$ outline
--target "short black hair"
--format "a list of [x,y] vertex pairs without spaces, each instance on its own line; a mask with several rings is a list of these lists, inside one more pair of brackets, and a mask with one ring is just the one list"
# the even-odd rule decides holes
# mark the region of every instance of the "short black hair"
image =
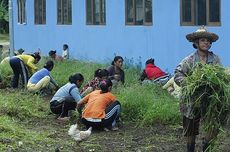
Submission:
[[125,60],[120,56],[115,56],[114,59],[111,64],[114,65],[114,63],[120,59],[123,61]]
[[72,83],[76,84],[77,85],[76,83],[78,82],[76,81],[84,81],[84,78],[82,74],[78,73],[75,74],[70,76],[69,78],[69,82]]
[[68,48],[68,45],[67,44],[63,44],[63,47]]
[[32,56],[38,61],[40,61],[41,57],[39,52],[35,52],[32,54],[30,55]]
[[46,62],[44,66],[44,68],[48,69],[50,72],[54,66],[54,62],[50,60]]
[[109,79],[104,79],[106,80],[102,80],[99,85],[100,88],[102,93],[107,93],[109,91],[109,87],[112,87],[113,84],[111,80]]
[[152,63],[150,64],[154,64],[154,60],[155,59],[151,58],[147,60],[145,64],[147,64],[145,65]]
[[109,76],[109,74],[108,70],[104,69],[97,69],[94,74],[94,77],[100,77],[98,78],[107,77]]
[[55,54],[56,54],[56,50],[52,50],[50,51],[49,52],[49,56],[51,56]]

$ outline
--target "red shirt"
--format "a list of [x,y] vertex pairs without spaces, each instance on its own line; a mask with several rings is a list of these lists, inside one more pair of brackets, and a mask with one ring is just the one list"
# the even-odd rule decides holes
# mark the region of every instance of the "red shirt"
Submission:
[[151,64],[147,64],[145,69],[145,73],[146,73],[148,79],[153,80],[166,75],[166,73],[164,72],[158,67],[150,63]]

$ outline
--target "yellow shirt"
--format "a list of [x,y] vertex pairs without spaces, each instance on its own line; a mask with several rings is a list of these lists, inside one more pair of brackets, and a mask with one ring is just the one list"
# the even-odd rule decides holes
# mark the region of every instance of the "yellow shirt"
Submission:
[[88,118],[101,119],[105,118],[105,110],[110,104],[114,102],[116,97],[111,93],[109,92],[105,93],[101,93],[101,90],[95,90],[83,98],[83,103],[87,103],[87,104],[84,111],[83,112],[83,118]]
[[28,65],[29,70],[33,73],[35,73],[35,71],[39,68],[36,67],[34,63],[35,59],[33,56],[29,55],[17,55],[16,57],[21,59],[24,63],[27,67]]

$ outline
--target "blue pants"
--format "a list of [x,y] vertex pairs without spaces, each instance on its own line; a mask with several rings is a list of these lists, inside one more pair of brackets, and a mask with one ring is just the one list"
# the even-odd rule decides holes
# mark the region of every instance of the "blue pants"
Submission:
[[24,63],[23,62],[23,61],[16,57],[12,57],[10,60],[10,65],[12,69],[14,74],[11,82],[11,86],[14,88],[17,88],[18,86],[19,80],[19,76],[21,76],[21,80],[22,80],[23,87],[25,87],[28,81],[28,71]]

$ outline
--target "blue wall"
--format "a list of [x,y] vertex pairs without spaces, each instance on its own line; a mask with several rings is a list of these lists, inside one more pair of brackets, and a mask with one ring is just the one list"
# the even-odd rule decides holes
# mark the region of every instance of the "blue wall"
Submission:
[[[136,63],[141,55],[143,65],[147,58],[151,57],[155,58],[155,63],[163,69],[172,72],[178,63],[186,56],[193,52],[192,44],[185,39],[185,35],[195,31],[198,27],[188,26],[180,26],[180,0],[153,0],[153,26],[125,26],[125,0],[110,0],[106,1],[106,26],[92,25],[86,25],[86,19],[85,0],[72,0],[72,25],[57,25],[56,0],[47,0],[47,16],[46,25],[34,25],[34,10],[33,0],[27,0],[26,6],[27,18],[27,24],[23,25],[17,24],[17,9],[16,0],[14,0],[14,19],[15,47],[16,49],[23,48],[29,52],[32,52],[40,48],[44,56],[47,55],[50,49],[56,49],[59,55],[61,54],[62,44],[67,43],[70,48],[70,56],[73,58],[92,61],[106,62],[114,57],[114,54],[120,55],[129,59],[133,58]],[[214,42],[211,49],[222,58],[223,65],[230,66],[230,61],[228,60],[229,52],[228,44],[230,39],[230,14],[227,7],[230,6],[230,0],[221,0],[221,27],[208,27],[209,31],[217,33],[221,38],[215,43]]]

